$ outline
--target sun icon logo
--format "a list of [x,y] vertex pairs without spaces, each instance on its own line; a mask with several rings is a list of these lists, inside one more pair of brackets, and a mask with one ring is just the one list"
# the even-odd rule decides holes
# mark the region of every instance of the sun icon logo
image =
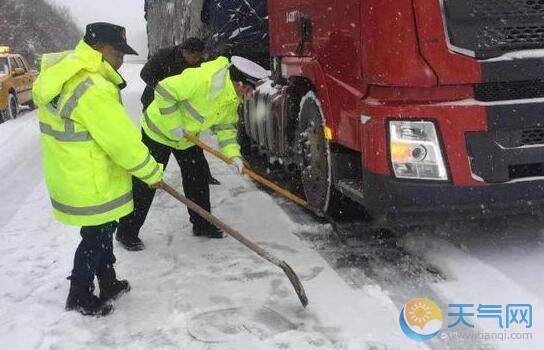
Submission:
[[430,310],[431,308],[425,303],[419,301],[415,304],[411,305],[408,311],[408,316],[410,320],[419,325],[423,327],[430,319],[432,314]]
[[400,314],[400,319],[399,319],[401,328],[406,335],[412,339],[418,341],[425,341],[430,339],[437,335],[442,327],[443,321],[443,317],[440,308],[431,300],[423,298],[419,298],[408,301],[403,308]]

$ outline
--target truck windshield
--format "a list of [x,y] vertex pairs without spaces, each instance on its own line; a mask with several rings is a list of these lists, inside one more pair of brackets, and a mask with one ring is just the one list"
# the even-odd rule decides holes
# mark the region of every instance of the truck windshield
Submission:
[[0,58],[0,74],[8,74],[9,70],[7,58]]

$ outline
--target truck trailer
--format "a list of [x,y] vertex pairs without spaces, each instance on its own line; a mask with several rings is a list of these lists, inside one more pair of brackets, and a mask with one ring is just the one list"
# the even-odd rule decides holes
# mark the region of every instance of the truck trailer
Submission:
[[[266,20],[266,51],[258,54],[267,56],[271,78],[260,85],[241,111],[240,133],[248,152],[260,152],[270,161],[282,164],[286,171],[298,173],[308,202],[318,212],[332,212],[343,195],[362,205],[375,220],[388,223],[421,222],[462,218],[467,219],[523,213],[540,213],[544,195],[544,0],[294,0],[207,0],[204,5],[208,17],[225,10],[221,3],[238,3],[240,7],[266,4],[267,15],[258,17]],[[206,28],[213,38],[233,39],[235,34],[225,35],[218,24]],[[244,54],[246,50],[227,44],[228,54]],[[233,11],[228,23],[241,11]],[[239,33],[249,28],[238,27]]]

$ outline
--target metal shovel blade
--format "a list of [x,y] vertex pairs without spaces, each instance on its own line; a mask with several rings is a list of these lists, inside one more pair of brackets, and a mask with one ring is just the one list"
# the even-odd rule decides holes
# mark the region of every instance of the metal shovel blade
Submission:
[[305,307],[308,305],[308,299],[303,286],[299,278],[292,268],[284,261],[282,261],[279,266],[284,272],[287,276],[295,290],[296,293],[302,305]]

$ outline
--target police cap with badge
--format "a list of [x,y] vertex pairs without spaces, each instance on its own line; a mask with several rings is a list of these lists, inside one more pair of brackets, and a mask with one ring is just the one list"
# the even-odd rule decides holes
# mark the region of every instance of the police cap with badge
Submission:
[[231,64],[229,68],[229,72],[231,80],[236,81],[242,82],[244,84],[251,85],[254,89],[260,80],[267,78],[269,75],[269,71],[268,71],[258,64],[252,61],[242,57],[238,56],[231,56]]

